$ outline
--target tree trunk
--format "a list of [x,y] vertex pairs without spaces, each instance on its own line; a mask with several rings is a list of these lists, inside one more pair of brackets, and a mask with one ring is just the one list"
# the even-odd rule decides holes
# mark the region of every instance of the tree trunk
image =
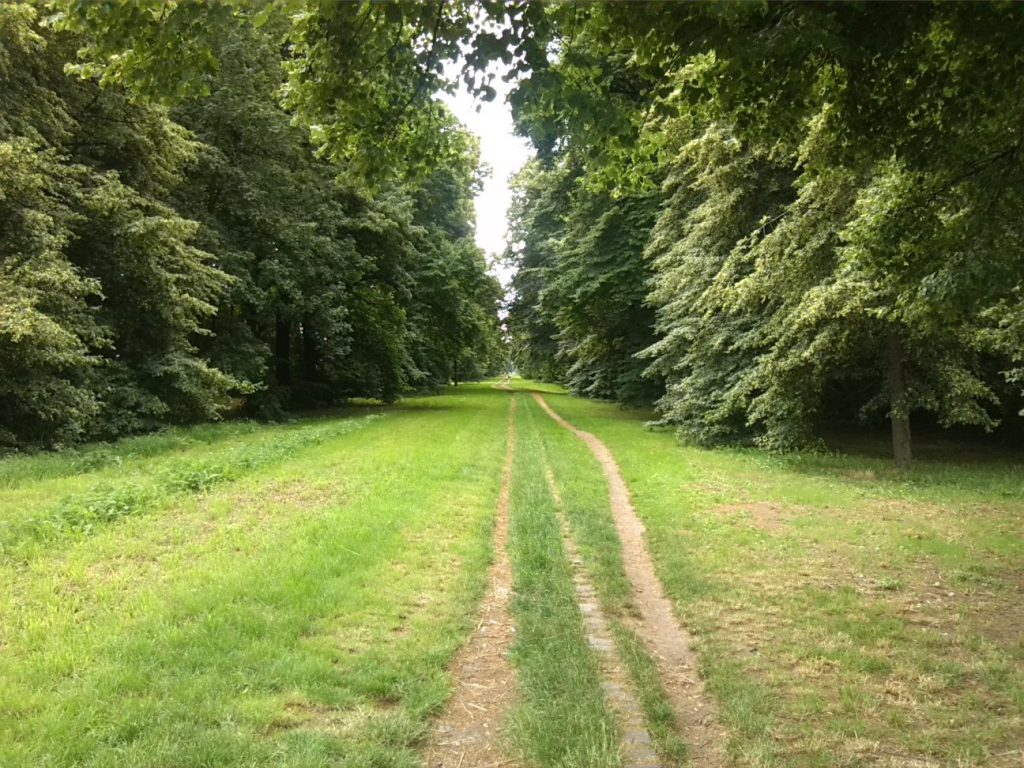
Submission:
[[291,382],[291,323],[283,314],[278,313],[276,317],[275,330],[275,381],[280,386],[289,386]]
[[905,398],[907,391],[903,362],[903,351],[901,342],[897,334],[893,333],[889,336],[887,351],[887,380],[889,395],[894,462],[900,469],[909,469],[912,461],[910,420]]
[[317,338],[310,319],[306,318],[302,324],[302,377],[305,382],[316,382],[319,377],[320,352]]

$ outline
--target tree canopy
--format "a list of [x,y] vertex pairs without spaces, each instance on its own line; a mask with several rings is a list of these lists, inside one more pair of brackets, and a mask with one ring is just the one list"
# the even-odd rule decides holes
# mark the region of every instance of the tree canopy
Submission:
[[[1024,19],[1012,4],[708,3],[562,4],[546,8],[549,63],[523,79],[515,99],[520,126],[556,170],[574,168],[576,204],[599,221],[639,195],[655,196],[656,221],[623,220],[616,242],[603,245],[605,259],[630,275],[614,279],[620,300],[636,297],[635,281],[646,279],[655,339],[639,355],[652,382],[665,381],[657,407],[663,420],[698,442],[750,439],[776,449],[809,444],[823,424],[888,415],[892,423],[896,460],[910,463],[910,414],[946,425],[966,424],[991,429],[1021,409],[1022,190]],[[573,234],[573,213],[561,213],[538,246],[529,240],[511,257],[525,265],[512,326],[545,320],[551,329],[522,335],[529,359],[553,344],[560,379],[583,391],[570,373],[589,352],[572,341],[572,327],[586,317],[570,295],[526,286],[542,247],[582,268],[585,239]],[[518,220],[525,227],[545,204],[546,187],[524,180]],[[602,368],[608,374],[626,362],[626,350]],[[644,243],[645,260],[632,266],[638,241]]]
[[897,463],[910,464],[910,417],[944,426],[1019,427],[1024,395],[1024,260],[1021,256],[1024,122],[1024,17],[1009,3],[551,3],[534,0],[349,3],[291,0],[199,2],[54,0],[6,5],[0,19],[2,311],[0,358],[6,372],[0,429],[8,446],[122,433],[169,420],[210,418],[232,404],[267,413],[363,394],[392,400],[405,389],[479,374],[501,359],[497,285],[471,239],[471,197],[479,178],[476,144],[436,97],[460,81],[483,100],[495,97],[493,61],[505,67],[517,129],[536,147],[536,159],[518,176],[507,262],[517,269],[507,320],[518,368],[593,396],[655,406],[660,420],[699,443],[750,441],[776,450],[812,444],[824,425],[889,419]]
[[[409,125],[393,124],[399,136],[377,135],[378,156],[350,152],[331,134],[352,116],[322,114],[320,127],[308,124],[293,87],[300,60],[312,60],[295,32],[315,23],[296,6],[271,16],[248,4],[138,3],[56,3],[44,13],[30,3],[7,4],[0,16],[0,443],[17,448],[119,436],[169,423],[216,418],[231,410],[274,416],[289,408],[324,406],[356,395],[392,400],[407,390],[477,377],[503,363],[497,312],[501,291],[473,237],[472,196],[480,181],[476,143],[428,90]],[[443,156],[407,155],[402,136],[412,130],[445,149]],[[403,59],[375,74],[359,69],[366,82],[386,81],[412,65]],[[373,111],[335,93],[329,99],[338,110]],[[370,23],[382,9],[358,6],[354,23]],[[400,36],[393,41],[408,59],[417,41]],[[353,55],[350,44],[327,35],[332,44]],[[370,176],[366,170],[387,162],[390,171]]]

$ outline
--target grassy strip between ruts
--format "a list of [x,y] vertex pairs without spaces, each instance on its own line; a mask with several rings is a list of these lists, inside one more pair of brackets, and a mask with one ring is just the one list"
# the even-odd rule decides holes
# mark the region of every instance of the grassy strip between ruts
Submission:
[[598,436],[614,451],[644,523],[658,570],[685,624],[698,636],[705,677],[731,733],[731,752],[740,765],[755,766],[1017,766],[1021,762],[1020,735],[1024,730],[1024,625],[1019,607],[1024,586],[1024,509],[1021,463],[993,458],[984,464],[959,464],[952,458],[921,461],[910,476],[893,471],[885,460],[828,454],[774,456],[755,451],[698,449],[679,446],[671,434],[644,430],[643,415],[576,398],[551,395],[548,402],[565,417]]
[[571,567],[565,553],[555,506],[545,478],[542,448],[535,411],[521,398],[517,415],[517,451],[512,473],[510,551],[515,590],[512,607],[517,629],[513,657],[519,676],[521,701],[512,714],[509,732],[513,743],[530,764],[548,767],[609,768],[619,765],[619,732],[605,705],[597,663],[587,643],[573,585]]
[[408,403],[358,430],[336,435],[298,456],[253,468],[236,480],[178,498],[159,514],[129,516],[82,539],[68,540],[22,565],[0,564],[0,765],[183,768],[264,764],[291,768],[417,766],[416,749],[431,714],[439,709],[448,692],[447,662],[472,625],[475,603],[483,588],[504,449],[508,395],[483,387],[459,388],[457,393]]
[[625,664],[632,685],[643,708],[647,725],[659,754],[667,765],[684,765],[687,750],[676,729],[674,713],[662,686],[655,664],[635,634],[623,624],[623,619],[636,614],[631,599],[631,586],[623,568],[621,544],[610,512],[607,482],[596,460],[584,444],[545,415],[532,398],[526,398],[532,416],[538,424],[543,449],[562,493],[563,501],[580,554],[597,591],[602,609],[609,617],[618,651]]

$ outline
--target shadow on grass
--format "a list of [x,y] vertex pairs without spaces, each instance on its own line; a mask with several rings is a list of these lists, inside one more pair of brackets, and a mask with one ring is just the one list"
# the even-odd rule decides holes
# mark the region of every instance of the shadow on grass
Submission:
[[958,489],[975,494],[987,495],[993,500],[1024,500],[1024,457],[1019,452],[944,438],[921,439],[915,447],[915,459],[911,470],[902,470],[895,466],[884,440],[865,435],[856,435],[851,439],[827,441],[830,450],[772,454],[753,449],[741,449],[757,463],[767,464],[802,475],[831,479],[866,487],[886,486],[891,489]]

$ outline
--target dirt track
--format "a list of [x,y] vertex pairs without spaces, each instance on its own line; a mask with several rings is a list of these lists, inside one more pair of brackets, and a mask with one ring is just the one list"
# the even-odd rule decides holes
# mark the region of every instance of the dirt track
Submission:
[[633,598],[641,616],[631,626],[657,663],[663,684],[675,711],[682,736],[688,743],[691,764],[703,768],[717,768],[728,765],[725,750],[725,733],[718,724],[714,704],[706,693],[698,672],[692,637],[680,624],[658,578],[644,537],[645,529],[631,502],[629,492],[612,453],[596,436],[572,425],[553,410],[538,392],[532,395],[550,417],[585,443],[597,459],[607,479],[612,513],[622,544],[625,571],[633,587]]
[[492,768],[515,765],[502,751],[502,727],[509,707],[515,696],[515,674],[508,657],[514,634],[514,626],[508,609],[512,583],[508,547],[510,485],[515,446],[515,398],[510,398],[507,448],[497,512],[494,542],[494,561],[489,572],[489,588],[481,603],[479,622],[469,641],[456,656],[451,671],[456,687],[444,712],[435,725],[425,752],[426,765],[432,768]]
[[589,580],[585,566],[576,546],[560,492],[550,466],[545,467],[549,488],[556,505],[563,535],[563,543],[572,567],[578,602],[588,642],[598,659],[607,701],[623,733],[622,755],[624,768],[660,768],[661,764],[655,751],[651,737],[646,725],[642,706],[632,691],[625,668],[615,646],[609,621],[601,609],[596,592]]
[[[515,765],[515,761],[503,752],[502,727],[516,693],[516,676],[508,657],[515,631],[509,608],[512,579],[508,550],[510,485],[515,446],[515,399],[510,398],[507,450],[498,505],[489,590],[482,601],[478,626],[452,664],[455,691],[433,731],[424,755],[429,768],[495,768]],[[639,618],[626,620],[656,662],[664,688],[674,708],[681,735],[689,745],[689,763],[702,768],[727,767],[725,732],[718,724],[715,708],[699,677],[692,636],[680,625],[657,574],[645,540],[645,530],[632,505],[629,492],[612,453],[597,437],[570,424],[551,408],[539,392],[532,396],[550,417],[585,443],[596,457],[608,481],[611,510],[622,545],[624,567],[631,584]],[[597,602],[566,529],[566,539],[576,574],[577,590],[590,642],[601,655],[607,694],[626,735],[623,755],[627,766],[658,766],[637,702],[630,692],[621,666],[614,657],[613,645],[599,614]],[[548,480],[559,509],[562,501],[548,468]],[[511,391],[508,385],[496,384],[494,388]]]

